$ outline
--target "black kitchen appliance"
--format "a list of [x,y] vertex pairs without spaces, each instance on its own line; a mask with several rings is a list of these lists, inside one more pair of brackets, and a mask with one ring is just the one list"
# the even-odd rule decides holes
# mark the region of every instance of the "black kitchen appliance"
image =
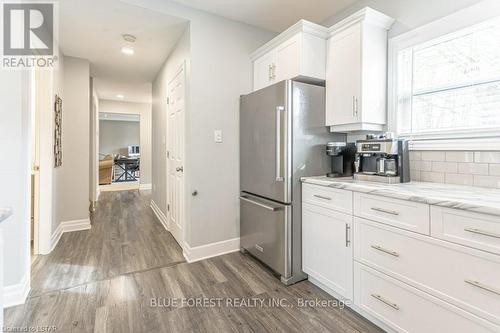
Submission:
[[329,142],[326,146],[326,151],[327,155],[331,156],[331,172],[327,174],[327,177],[351,177],[353,174],[354,165],[356,150],[356,143],[336,142]]
[[389,183],[403,183],[410,182],[409,151],[409,145],[407,140],[401,139],[395,139],[389,134],[381,135],[370,135],[364,140],[360,140],[356,141],[357,150],[354,164],[355,168],[354,179],[361,180],[382,182]]

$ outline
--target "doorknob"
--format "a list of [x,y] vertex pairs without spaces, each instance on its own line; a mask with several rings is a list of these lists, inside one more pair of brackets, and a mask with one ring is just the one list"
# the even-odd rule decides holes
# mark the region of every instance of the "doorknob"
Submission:
[[178,172],[183,172],[183,167],[181,166],[182,167],[177,167],[176,170]]

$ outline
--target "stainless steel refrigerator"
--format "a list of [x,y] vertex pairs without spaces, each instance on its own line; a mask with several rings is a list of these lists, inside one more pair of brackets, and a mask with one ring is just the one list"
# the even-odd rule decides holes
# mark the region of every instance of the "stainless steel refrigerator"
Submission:
[[325,150],[326,143],[335,140],[345,140],[345,135],[331,134],[325,124],[325,87],[288,80],[240,97],[240,239],[242,252],[248,252],[265,264],[280,276],[282,282],[288,285],[304,279],[308,276],[302,272],[301,233],[301,183],[299,179],[303,176],[326,175],[330,168],[330,162]]

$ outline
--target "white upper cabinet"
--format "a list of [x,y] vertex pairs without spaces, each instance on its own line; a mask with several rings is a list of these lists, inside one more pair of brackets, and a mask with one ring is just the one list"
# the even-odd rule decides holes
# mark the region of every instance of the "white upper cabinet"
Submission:
[[251,59],[254,65],[254,91],[265,87],[280,81],[301,76],[304,80],[315,81],[325,81],[326,59],[326,39],[328,35],[328,29],[322,26],[303,20],[302,20],[267,43],[252,54]]
[[329,29],[329,38],[327,44],[326,82],[326,125],[331,127],[331,131],[344,132],[366,130],[382,130],[386,122],[386,95],[387,73],[387,31],[393,23],[393,19],[370,8],[365,8],[340,22]]

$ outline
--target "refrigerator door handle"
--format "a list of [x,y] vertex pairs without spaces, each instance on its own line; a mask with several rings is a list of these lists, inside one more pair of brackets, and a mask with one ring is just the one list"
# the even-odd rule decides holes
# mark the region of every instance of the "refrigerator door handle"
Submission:
[[281,130],[281,116],[282,112],[286,109],[282,106],[277,106],[276,109],[276,181],[280,182],[284,182],[284,178],[281,174],[281,135],[282,137]]

